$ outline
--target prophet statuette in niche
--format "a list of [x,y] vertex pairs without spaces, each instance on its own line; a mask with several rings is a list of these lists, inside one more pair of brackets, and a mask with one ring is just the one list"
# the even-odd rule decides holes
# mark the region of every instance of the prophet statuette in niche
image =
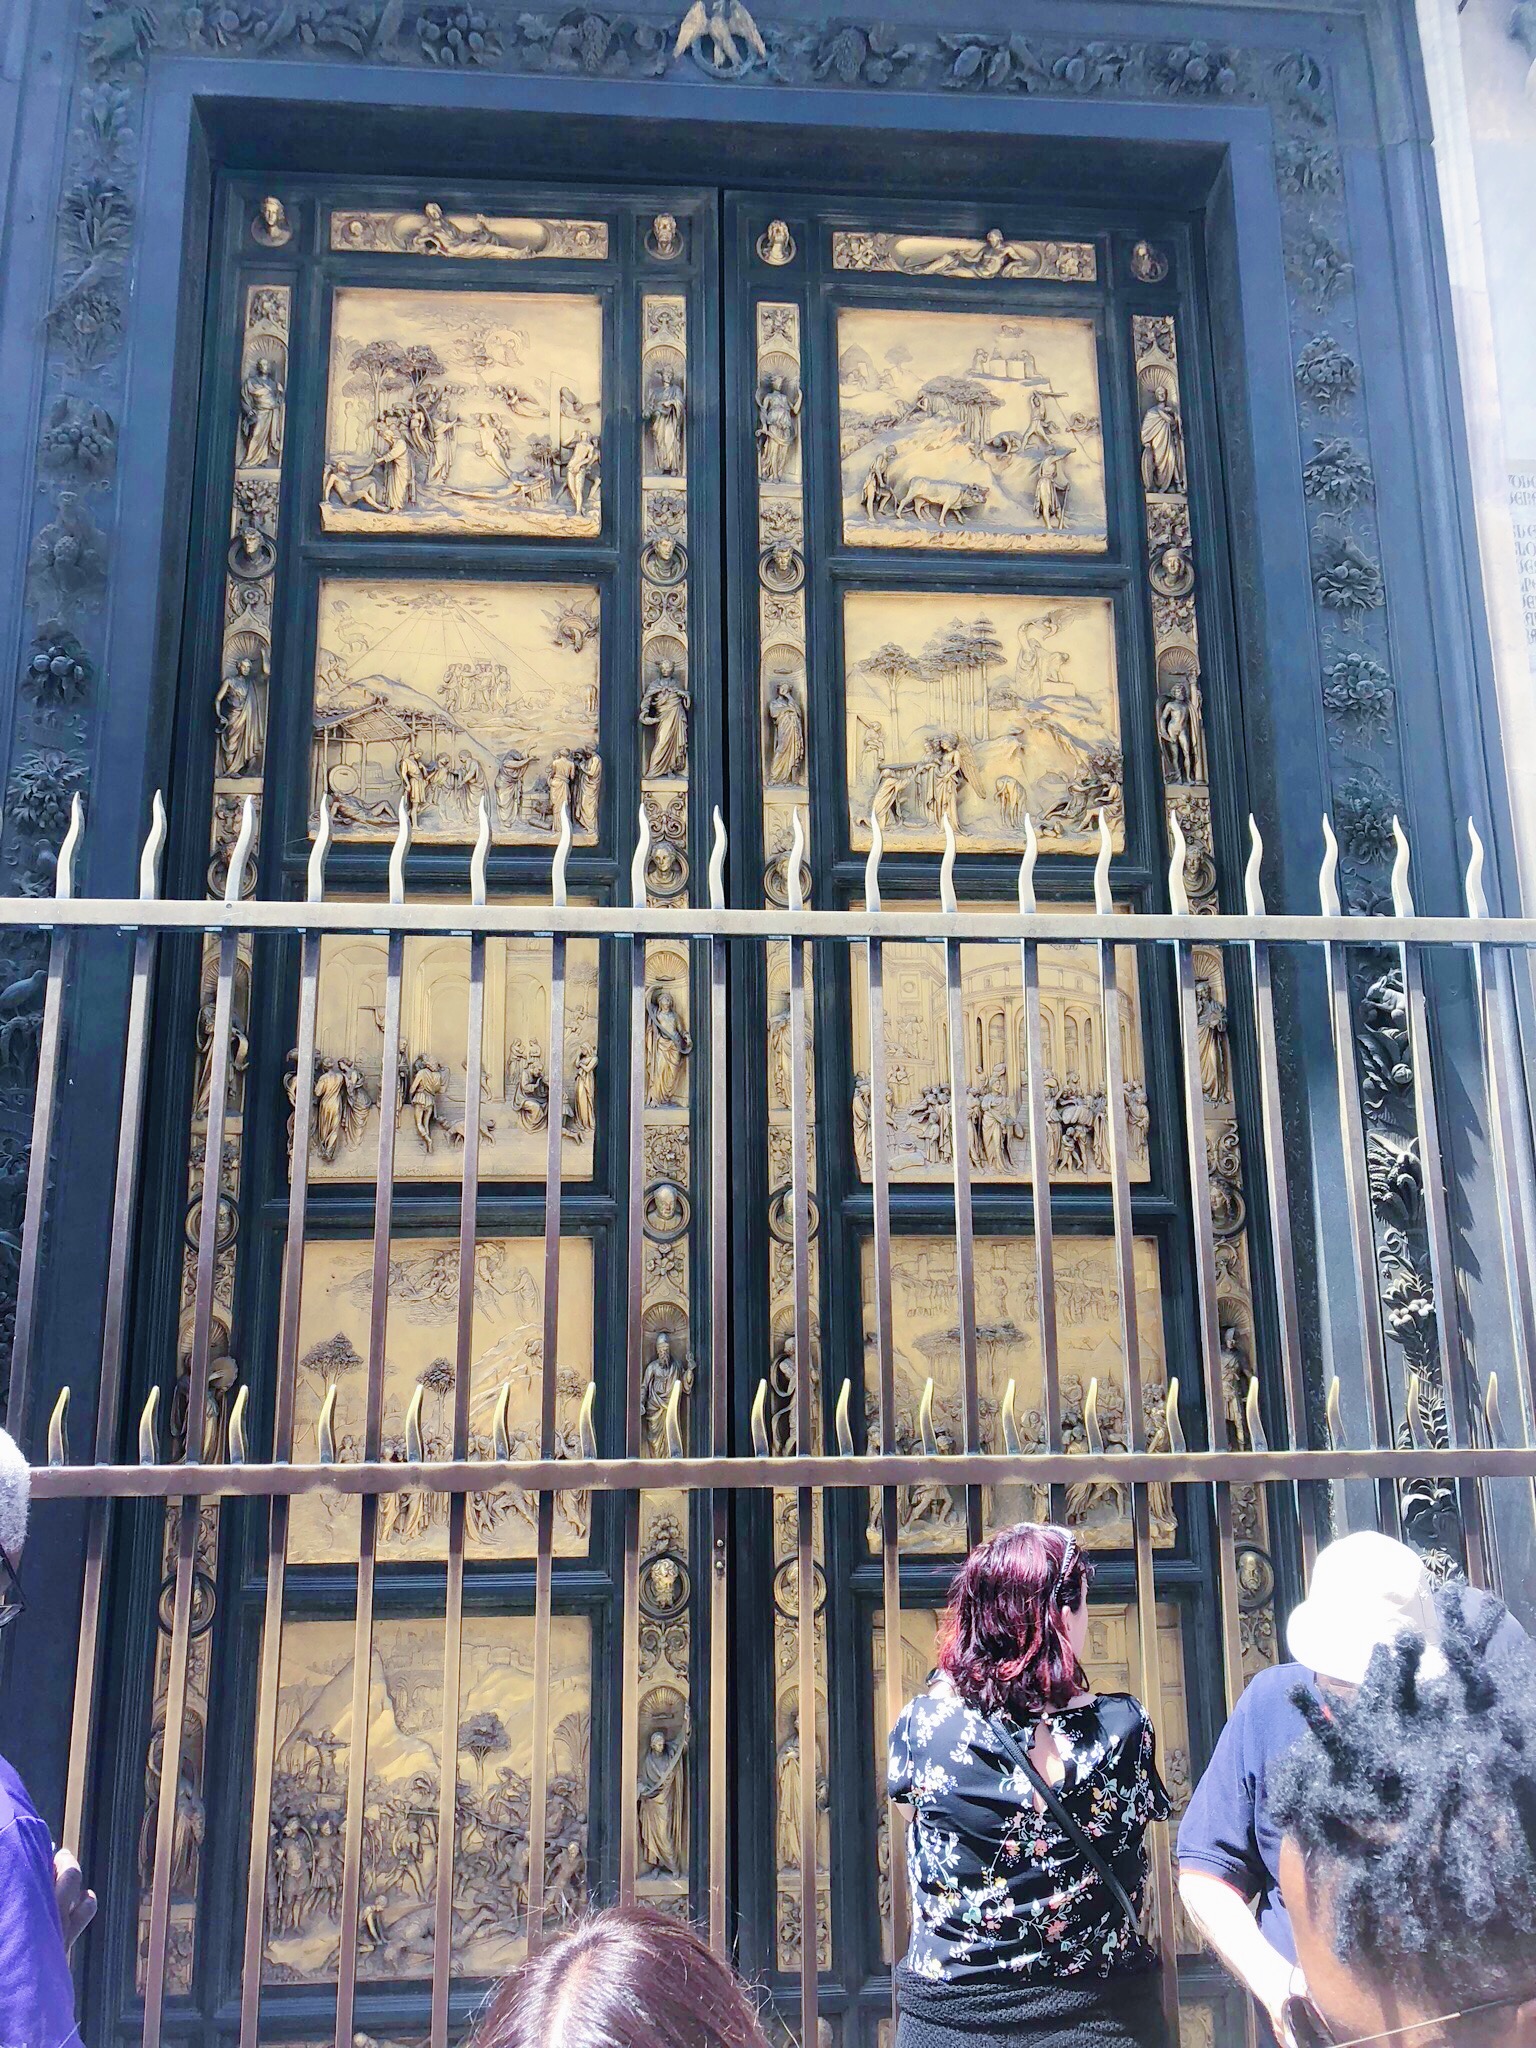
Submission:
[[670,988],[659,986],[648,990],[645,999],[645,1053],[646,1105],[654,1108],[677,1107],[685,1064],[693,1049],[692,1040]]
[[645,412],[645,419],[650,432],[656,474],[677,477],[683,470],[684,389],[669,363],[664,365],[653,385]]

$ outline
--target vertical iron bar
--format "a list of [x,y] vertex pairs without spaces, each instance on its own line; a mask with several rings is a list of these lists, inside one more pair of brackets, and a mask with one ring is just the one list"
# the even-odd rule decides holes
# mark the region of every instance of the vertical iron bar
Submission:
[[[361,1496],[351,1715],[335,2033],[335,2048],[352,2048],[358,1938],[371,1681],[371,1650],[379,1495],[369,1492]],[[379,1113],[380,1119],[375,1201],[364,1460],[377,1460],[381,1446],[400,1044],[404,938],[399,930],[389,931]]]
[[48,1178],[53,1166],[53,1137],[62,1062],[63,1002],[76,944],[72,927],[54,928],[51,942],[40,1037],[17,1290],[6,1419],[8,1431],[20,1446],[26,1447],[30,1421],[33,1331],[36,1315]]
[[[710,1205],[709,1224],[710,1294],[710,1431],[712,1455],[721,1459],[729,1453],[728,1321],[729,1317],[727,986],[727,942],[717,937],[710,943]],[[729,1495],[712,1488],[709,1624],[710,1700],[707,1875],[710,1943],[721,1958],[729,1956],[729,1929],[727,1916],[729,1792],[728,1765],[729,1695],[728,1627]],[[710,866],[711,905],[723,907],[724,826],[716,808],[714,851]]]
[[[262,1962],[273,1772],[275,1759],[290,1496],[276,1492],[269,1505],[265,1609],[256,1716],[252,1810],[243,1954],[239,2048],[257,2048],[262,1980]],[[278,1462],[288,1462],[292,1449],[316,1053],[320,935],[306,930],[302,939],[288,1218],[282,1282],[278,1372],[272,1453]]]
[[[627,1371],[624,1432],[626,1457],[642,1455],[643,1309],[643,1243],[646,978],[646,941],[637,934],[629,940],[631,975],[629,1087],[629,1178],[627,1228]],[[638,1858],[637,1793],[639,1738],[639,1551],[641,1499],[639,1489],[623,1495],[621,1755],[618,1777],[620,1804],[618,1895],[621,1903],[633,1903]],[[646,906],[645,868],[650,844],[649,825],[642,805],[639,844],[633,866],[631,895],[636,909]]]
[[1474,949],[1479,985],[1479,1004],[1490,1120],[1491,1155],[1503,1238],[1522,1440],[1529,1443],[1536,1428],[1536,1395],[1533,1391],[1533,1372],[1536,1368],[1536,1276],[1533,1265],[1527,1167],[1521,1133],[1516,1122],[1522,1097],[1517,1080],[1511,1078],[1509,1049],[1516,1036],[1510,996],[1507,954],[1497,947],[1480,945]]
[[1026,938],[1020,944],[1026,1045],[1030,1164],[1034,1211],[1034,1247],[1047,1452],[1058,1456],[1062,1450],[1062,1428],[1058,1326],[1054,1276],[1054,1241],[1051,1174],[1045,1096],[1038,941]]
[[[447,2048],[457,1813],[457,1765],[463,1633],[463,1590],[468,1497],[459,1491],[449,1495],[442,1691],[442,1730],[429,2048]],[[468,1456],[475,1291],[487,940],[482,931],[470,936],[463,1158],[460,1212],[452,1456],[457,1460]],[[552,1109],[551,1125],[559,1126]]]
[[[961,949],[957,940],[944,940],[951,1104],[952,1162],[962,1383],[963,1441],[966,1454],[976,1454],[980,1447],[973,1228],[969,1149],[970,1120],[967,1109],[967,1049],[965,1043]],[[967,1545],[974,1546],[981,1538],[981,1496],[978,1487],[965,1487]],[[946,833],[953,847],[952,830],[946,820]]]

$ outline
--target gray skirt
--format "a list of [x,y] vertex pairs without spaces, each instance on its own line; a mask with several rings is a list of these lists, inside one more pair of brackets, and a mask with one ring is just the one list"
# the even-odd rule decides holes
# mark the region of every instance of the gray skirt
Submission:
[[1083,1977],[1028,1983],[1014,1981],[938,1982],[911,1974],[902,1966],[896,1976],[898,2023],[895,2048],[1172,2048],[1161,2000],[1160,1974],[1155,1967],[1096,1978]]

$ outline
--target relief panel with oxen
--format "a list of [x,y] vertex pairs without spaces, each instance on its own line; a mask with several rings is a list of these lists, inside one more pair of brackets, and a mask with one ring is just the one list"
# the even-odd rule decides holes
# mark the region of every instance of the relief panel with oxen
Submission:
[[851,838],[855,848],[868,848],[872,818],[892,852],[942,850],[947,817],[963,852],[1022,851],[1025,814],[1033,815],[1043,850],[1077,852],[1097,843],[1097,811],[1106,810],[1117,848],[1123,843],[1122,764],[1114,627],[1109,599],[913,590],[897,592],[847,591],[843,601],[844,683]]
[[333,308],[320,510],[325,531],[379,534],[597,536],[601,527],[599,479],[602,383],[602,307],[589,296],[364,289],[338,289]]
[[487,797],[496,841],[553,845],[563,803],[569,802],[577,842],[597,837],[603,768],[598,749],[600,598],[595,585],[326,578],[319,592],[310,793],[312,829],[322,796],[330,797],[333,828],[343,838],[394,839],[401,799],[410,803],[417,840],[474,841],[481,799]]
[[[305,1245],[294,1411],[296,1456],[305,1461],[331,1452],[338,1463],[360,1458],[365,1418],[373,1251],[370,1239],[309,1239]],[[512,1457],[537,1455],[543,1363],[543,1240],[481,1237],[476,1246],[471,1361],[469,1456],[494,1456],[500,1403],[507,1389],[503,1425]],[[398,1237],[391,1248],[382,1441],[386,1460],[406,1460],[408,1412],[419,1387],[422,1448],[427,1459],[451,1457],[456,1367],[451,1356],[461,1266],[456,1238]],[[580,1404],[593,1371],[593,1265],[590,1239],[567,1235],[561,1240],[556,1455],[576,1455]],[[442,1560],[447,1554],[448,1495],[408,1487],[380,1499],[377,1551],[380,1562]],[[290,1517],[289,1558],[295,1564],[350,1562],[357,1558],[360,1508],[357,1496],[310,1493],[295,1498]],[[468,1496],[466,1556],[471,1560],[531,1556],[535,1549],[537,1504],[533,1495],[507,1488]],[[577,1491],[556,1495],[554,1550],[558,1555],[585,1555],[589,1524],[588,1495]]]
[[1103,553],[1107,543],[1105,481],[1094,324],[1086,320],[1000,313],[958,313],[846,306],[838,314],[838,402],[844,539],[851,545],[1005,552]]
[[[284,1625],[277,1711],[263,1976],[268,1984],[334,1982],[341,1935],[346,1798],[352,1738],[355,1631],[352,1621],[288,1620]],[[443,1741],[443,1624],[424,1619],[376,1619],[372,1629],[357,1956],[362,1979],[423,1979],[432,1968],[439,1828]],[[534,1629],[533,1617],[475,1615],[463,1622],[456,1769],[457,1813],[453,1858],[451,1969],[455,1976],[497,1977],[525,1954],[533,1723]],[[590,1629],[580,1617],[555,1616],[550,1635],[551,1729],[546,1801],[546,1906],[557,1921],[573,1916],[585,1902],[591,1706]]]

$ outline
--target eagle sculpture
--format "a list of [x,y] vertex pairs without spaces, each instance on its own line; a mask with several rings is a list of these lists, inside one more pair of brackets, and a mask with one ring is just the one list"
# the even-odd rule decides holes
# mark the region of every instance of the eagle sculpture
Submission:
[[766,47],[752,16],[740,0],[694,0],[679,29],[674,55],[678,59],[697,46],[708,45],[710,60],[717,71],[736,71],[747,61],[737,43],[738,36],[757,57],[767,59]]

